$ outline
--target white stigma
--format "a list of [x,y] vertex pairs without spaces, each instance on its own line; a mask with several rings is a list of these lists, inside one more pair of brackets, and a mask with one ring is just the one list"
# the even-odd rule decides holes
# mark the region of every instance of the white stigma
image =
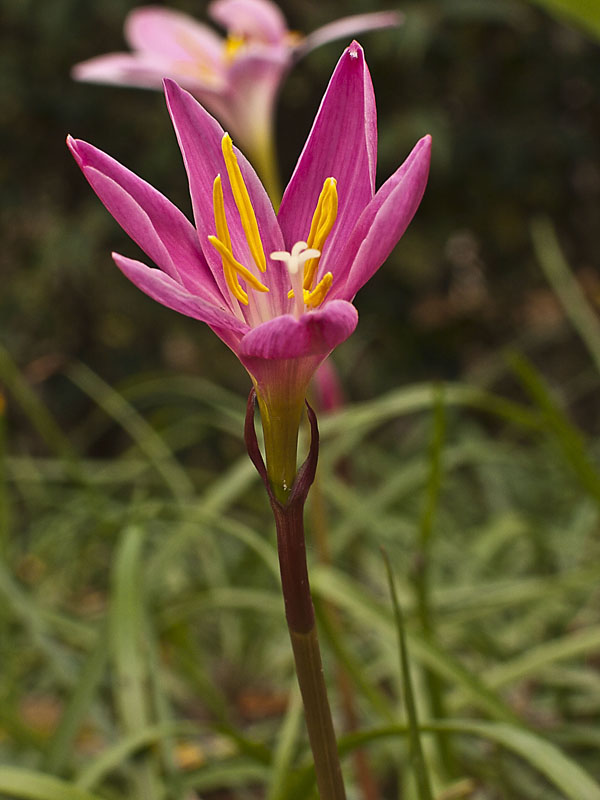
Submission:
[[306,242],[300,241],[295,243],[290,252],[284,251],[276,251],[270,254],[271,259],[285,262],[287,268],[291,278],[297,275],[301,268],[307,260],[319,257],[321,254],[319,250],[313,248],[309,248]]
[[291,287],[294,292],[294,313],[297,319],[304,311],[304,291],[303,287],[304,275],[304,271],[303,266],[305,262],[311,259],[320,257],[321,253],[318,249],[308,248],[307,242],[299,241],[293,245],[291,252],[283,251],[276,251],[270,254],[271,259],[284,262],[289,274]]

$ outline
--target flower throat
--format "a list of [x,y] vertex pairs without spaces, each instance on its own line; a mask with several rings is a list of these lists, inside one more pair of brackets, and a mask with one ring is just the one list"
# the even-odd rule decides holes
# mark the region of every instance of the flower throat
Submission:
[[[235,258],[225,211],[225,206],[221,175],[217,175],[213,184],[213,206],[216,235],[211,235],[207,238],[221,256],[224,276],[232,297],[245,306],[249,306],[252,298],[257,307],[259,322],[270,317],[259,293],[268,293],[269,289],[258,277],[267,270],[267,263],[254,210],[234,151],[231,137],[226,133],[222,139],[221,146],[230,185],[252,261],[247,267]],[[293,300],[292,311],[297,318],[306,311],[317,308],[323,301],[332,284],[333,276],[329,271],[315,284],[319,259],[326,240],[336,220],[338,208],[337,183],[335,178],[329,177],[324,182],[313,216],[307,240],[294,243],[291,252],[277,251],[270,254],[270,259],[285,262],[290,279],[289,299]],[[259,294],[248,296],[250,288]],[[241,287],[240,279],[244,281],[246,288]]]

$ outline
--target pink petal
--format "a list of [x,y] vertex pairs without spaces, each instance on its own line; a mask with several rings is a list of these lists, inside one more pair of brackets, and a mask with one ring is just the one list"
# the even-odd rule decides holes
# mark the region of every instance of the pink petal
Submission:
[[113,259],[124,275],[142,291],[150,297],[163,305],[184,315],[204,322],[215,328],[222,328],[232,333],[243,334],[248,331],[248,326],[224,309],[190,293],[170,277],[158,269],[151,268],[141,262],[113,253]]
[[203,296],[210,302],[223,304],[223,297],[217,287],[198,243],[196,232],[184,215],[158,191],[106,154],[86,142],[69,137],[67,141],[69,148],[90,184],[107,209],[128,234],[160,268],[188,290]]
[[431,151],[431,136],[425,136],[415,146],[403,164],[379,190],[359,220],[335,266],[330,262],[328,266],[335,274],[330,296],[351,300],[357,292],[381,266],[405,231],[413,217],[421,201],[428,177]]
[[188,62],[182,61],[176,62],[154,54],[137,52],[132,54],[126,53],[115,53],[97,57],[80,63],[74,66],[71,73],[73,78],[80,81],[154,89],[162,89],[164,76],[177,79],[182,86],[202,98],[203,102],[225,116],[227,112],[224,105],[221,109],[222,94],[227,85],[225,74],[211,74],[203,72]]
[[223,60],[223,41],[214,31],[184,13],[156,6],[139,7],[128,15],[125,24],[125,36],[132,49],[171,61],[190,61],[207,69],[219,69]]
[[342,38],[352,39],[360,33],[373,30],[396,27],[404,23],[404,15],[395,11],[385,11],[381,12],[369,13],[355,15],[342,18],[319,28],[308,35],[299,46],[299,50],[304,53],[331,41]]
[[73,78],[80,81],[95,83],[131,86],[146,88],[161,88],[163,75],[169,71],[169,62],[163,63],[155,57],[143,56],[137,54],[121,53],[112,53],[84,61],[74,66],[71,73]]
[[361,213],[374,195],[377,145],[376,112],[372,84],[361,46],[354,42],[343,54],[333,74],[307,141],[283,198],[279,214],[279,221],[289,250],[296,241],[306,240],[317,201],[325,179],[329,177],[336,177],[339,202],[337,220],[324,248],[323,264],[327,252],[341,249]]
[[239,353],[242,360],[249,358],[272,359],[289,359],[300,358],[304,356],[325,355],[346,339],[355,329],[358,319],[356,309],[350,303],[340,300],[334,300],[320,309],[303,314],[298,320],[288,313],[263,323],[249,332],[242,340]]
[[268,0],[217,0],[209,6],[208,11],[211,17],[225,28],[231,34],[252,40],[275,44],[283,40],[287,32],[287,28],[285,18],[277,6]]
[[[215,233],[215,227],[212,203],[213,181],[221,173],[226,213],[234,254],[242,263],[247,263],[250,257],[245,237],[229,185],[221,147],[223,130],[218,122],[199,105],[194,98],[172,81],[166,80],[165,87],[167,102],[188,175],[196,226],[200,242],[213,273],[223,292],[227,295],[220,257],[208,242],[207,237]],[[283,248],[283,239],[270,201],[258,177],[241,152],[235,149],[238,161],[255,213],[266,257],[272,252]],[[267,296],[274,312],[278,314],[290,286],[284,280],[283,269],[270,270],[266,275],[271,292]]]

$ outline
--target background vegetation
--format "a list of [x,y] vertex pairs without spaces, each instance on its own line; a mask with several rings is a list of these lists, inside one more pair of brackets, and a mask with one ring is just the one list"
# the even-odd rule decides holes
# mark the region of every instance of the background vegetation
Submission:
[[[422,208],[392,258],[358,298],[361,325],[334,357],[349,404],[337,414],[320,416],[323,438],[320,479],[308,517],[313,576],[339,729],[356,715],[379,793],[368,795],[369,778],[352,759],[358,736],[344,738],[351,797],[418,797],[409,779],[411,758],[394,624],[380,545],[389,553],[404,611],[417,708],[426,727],[425,758],[436,796],[481,798],[600,798],[600,694],[598,393],[600,362],[598,228],[600,217],[599,13],[591,2],[528,3],[517,0],[426,0],[406,4],[404,28],[362,36],[379,103],[379,182],[398,165],[420,134],[435,136],[431,179]],[[133,1],[0,0],[2,85],[0,372],[4,408],[0,442],[0,796],[69,800],[133,798],[301,798],[311,796],[310,771],[278,588],[273,533],[266,503],[240,440],[248,378],[222,344],[204,326],[159,307],[127,283],[110,262],[111,249],[135,256],[137,250],[99,203],[63,146],[66,132],[96,143],[188,209],[187,186],[174,137],[160,93],[76,84],[68,76],[74,62],[123,47],[122,22]],[[277,141],[285,176],[290,175],[342,43],[317,50],[293,70],[282,90]],[[343,14],[380,9],[368,0],[280,3],[293,28],[308,31]],[[202,4],[174,0],[171,5],[203,18]]]

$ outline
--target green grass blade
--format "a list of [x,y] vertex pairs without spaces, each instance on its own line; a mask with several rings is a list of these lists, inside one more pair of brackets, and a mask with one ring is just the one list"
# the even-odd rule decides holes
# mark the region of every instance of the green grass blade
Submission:
[[78,732],[87,715],[94,696],[105,672],[108,655],[107,651],[108,637],[104,626],[99,634],[97,643],[82,669],[77,683],[69,698],[68,703],[62,715],[56,731],[49,746],[44,765],[49,772],[60,774],[72,753],[73,743]]
[[595,625],[584,628],[560,638],[546,642],[529,648],[523,655],[487,670],[484,677],[487,684],[495,689],[500,688],[521,679],[535,674],[556,662],[597,653],[600,648],[600,625]]
[[[419,523],[419,535],[416,551],[413,557],[413,578],[415,583],[417,612],[424,638],[428,641],[434,641],[434,627],[435,623],[431,603],[431,567],[435,518],[438,510],[442,481],[442,455],[446,434],[446,414],[442,387],[433,386],[434,401],[432,427],[428,454],[429,472],[425,488],[425,500]],[[443,689],[438,673],[426,668],[424,675],[427,691],[431,716],[441,719],[446,717]],[[441,734],[436,739],[437,748],[441,762],[449,775],[454,774],[454,759],[449,738]]]
[[435,723],[430,729],[446,730],[450,732],[470,734],[493,741],[522,758],[542,774],[571,800],[600,800],[600,785],[580,766],[550,742],[527,730],[503,723],[491,723],[472,721],[458,721],[451,720]]
[[186,472],[176,459],[173,453],[162,438],[151,426],[124,398],[84,364],[79,363],[71,365],[66,374],[74,384],[89,396],[130,435],[141,451],[153,465],[157,473],[161,475],[175,497],[181,501],[193,496],[193,486]]
[[569,22],[573,22],[597,39],[600,39],[600,6],[596,0],[531,0],[558,18]]
[[360,694],[365,698],[376,713],[389,723],[393,723],[395,719],[394,710],[390,707],[389,698],[380,689],[365,677],[362,669],[351,648],[347,646],[345,638],[341,636],[337,626],[333,625],[329,614],[323,612],[322,601],[318,596],[314,596],[314,607],[320,631],[330,646],[337,659],[344,668]]
[[585,490],[600,504],[600,476],[588,454],[585,442],[581,433],[570,421],[554,400],[549,388],[541,375],[527,359],[520,354],[514,353],[509,356],[509,363],[524,387],[545,418],[545,430],[551,433],[562,453],[565,460],[571,467]]
[[[441,731],[452,734],[474,736],[497,744],[518,756],[543,776],[569,800],[600,800],[600,786],[592,776],[553,744],[545,740],[533,732],[504,723],[451,719],[452,720],[423,722],[420,726],[421,733],[433,733]],[[409,736],[409,725],[394,725],[360,732],[339,737],[339,753],[343,757],[371,742]],[[303,800],[309,795],[315,780],[312,765],[306,764],[296,779],[287,800]]]
[[8,548],[10,525],[10,511],[8,490],[7,486],[8,478],[8,464],[6,444],[6,421],[5,412],[6,408],[4,395],[0,389],[0,562],[5,562],[8,554]]
[[104,778],[133,756],[150,747],[174,736],[193,736],[198,734],[198,728],[191,723],[181,722],[171,722],[146,727],[128,736],[106,749],[80,772],[76,780],[76,786],[82,790],[89,790],[100,784]]
[[0,766],[0,792],[13,798],[18,798],[24,800],[102,800],[101,797],[55,777],[31,770],[17,767]]
[[[375,400],[349,406],[333,415],[328,416],[320,421],[320,430],[323,440],[336,436],[346,435],[356,430],[363,436],[375,427],[398,417],[430,410],[435,404],[435,397],[431,390],[431,384],[415,384],[385,394]],[[511,423],[526,429],[539,429],[540,425],[539,417],[524,406],[478,388],[461,384],[441,383],[439,385],[444,394],[445,407],[461,406],[477,409],[502,418]],[[337,456],[346,450],[343,444]]]
[[47,445],[54,453],[60,457],[70,477],[78,482],[82,481],[76,467],[78,456],[71,443],[64,434],[56,421],[41,401],[23,376],[5,348],[0,343],[0,378],[13,397]]
[[[519,720],[517,716],[494,691],[489,688],[475,675],[471,673],[451,654],[411,631],[407,636],[412,656],[425,666],[436,672],[448,684],[457,686],[473,705],[494,719],[518,724]],[[311,589],[322,597],[326,597],[353,616],[357,620],[386,639],[395,634],[395,629],[392,617],[386,608],[372,599],[358,583],[329,568],[318,567],[313,569],[311,577]]]
[[[597,313],[589,304],[579,284],[573,275],[560,247],[555,229],[549,219],[541,217],[534,220],[531,225],[531,234],[537,259],[554,291],[560,300],[568,317],[587,348],[599,372],[600,372],[600,321]],[[600,10],[597,11],[600,27]],[[595,3],[597,9],[600,9],[600,4]],[[574,0],[570,0],[571,6]]]
[[419,800],[433,800],[429,771],[424,756],[421,742],[417,709],[413,690],[403,617],[397,595],[391,563],[386,553],[382,551],[386,568],[390,593],[392,601],[398,640],[403,691],[406,707],[409,726],[409,736],[412,766],[414,771]]
[[[139,527],[132,525],[125,530],[115,557],[112,579],[112,593],[109,614],[109,632],[112,658],[116,672],[115,690],[118,713],[126,734],[134,735],[150,725],[150,702],[147,690],[147,662],[144,652],[143,634],[145,629],[144,596],[142,574],[142,559],[143,533]],[[155,761],[149,756],[136,764],[133,773],[138,800],[157,800],[162,796]]]
[[286,796],[286,788],[293,765],[294,756],[301,730],[303,715],[303,709],[301,697],[298,687],[295,676],[289,696],[288,708],[282,724],[277,736],[273,756],[271,777],[268,790],[267,800],[283,800]]

